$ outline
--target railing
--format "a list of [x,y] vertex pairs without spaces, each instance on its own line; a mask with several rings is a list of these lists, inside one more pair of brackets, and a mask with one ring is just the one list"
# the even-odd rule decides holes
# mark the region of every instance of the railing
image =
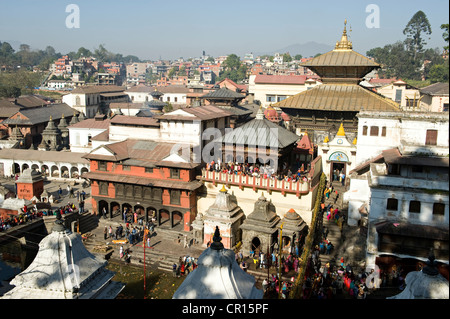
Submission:
[[298,196],[301,194],[308,194],[311,187],[311,180],[309,176],[306,176],[306,182],[302,178],[297,181],[289,180],[291,181],[279,180],[275,178],[267,178],[248,175],[231,174],[213,171],[208,171],[203,168],[201,178],[203,181],[207,181],[215,183],[222,183],[228,185],[235,185],[241,188],[248,187],[255,189],[261,189],[269,191],[277,191],[283,193],[293,193]]

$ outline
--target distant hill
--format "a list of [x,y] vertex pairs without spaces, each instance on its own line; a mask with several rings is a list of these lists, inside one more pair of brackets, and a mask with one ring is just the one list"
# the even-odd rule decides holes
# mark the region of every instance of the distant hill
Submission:
[[300,54],[304,57],[314,56],[319,53],[325,53],[330,51],[334,49],[334,47],[326,44],[319,43],[312,41],[301,44],[293,44],[283,48],[277,50],[266,52],[258,53],[254,53],[255,56],[264,55],[272,55],[276,53],[284,53],[289,52],[290,55],[293,56]]

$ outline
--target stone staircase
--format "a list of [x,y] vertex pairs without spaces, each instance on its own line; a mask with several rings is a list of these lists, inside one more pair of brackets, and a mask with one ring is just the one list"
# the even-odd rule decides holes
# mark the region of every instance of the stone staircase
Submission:
[[[334,263],[332,262],[338,263],[341,256],[338,255],[340,252],[342,244],[342,240],[341,231],[334,219],[330,218],[330,220],[327,219],[327,214],[326,211],[323,215],[323,224],[328,230],[327,240],[332,242],[334,248],[328,256],[326,253],[320,254],[321,264],[324,265],[329,262]],[[325,199],[325,208],[330,204],[335,208],[337,207],[340,215],[342,213],[347,214],[347,207],[343,207],[342,198],[345,191],[345,187],[338,182],[333,182],[334,189],[332,194],[330,195],[329,199]],[[335,204],[335,193],[336,189],[338,191],[339,197]]]

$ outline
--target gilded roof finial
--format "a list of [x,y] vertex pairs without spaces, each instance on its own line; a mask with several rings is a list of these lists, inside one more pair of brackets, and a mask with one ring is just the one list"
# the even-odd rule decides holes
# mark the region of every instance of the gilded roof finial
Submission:
[[352,45],[351,41],[348,40],[346,27],[347,21],[347,19],[345,19],[344,24],[344,28],[342,36],[340,41],[336,42],[335,50],[350,50],[352,49]]
[[340,127],[337,133],[337,136],[345,136],[345,132],[344,129],[343,124],[341,121]]

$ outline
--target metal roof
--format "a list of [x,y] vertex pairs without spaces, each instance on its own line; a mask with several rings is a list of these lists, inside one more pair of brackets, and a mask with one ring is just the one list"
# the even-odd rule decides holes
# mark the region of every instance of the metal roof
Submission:
[[315,66],[363,66],[380,67],[379,64],[364,56],[352,50],[333,50],[328,52],[299,65],[306,67]]
[[222,143],[229,144],[244,145],[260,147],[284,148],[296,142],[300,137],[286,129],[264,118],[260,119],[257,118],[252,120],[224,135],[221,139]]
[[212,91],[200,97],[207,99],[241,99],[245,98],[245,95],[240,94],[225,87]]
[[54,120],[60,120],[64,114],[67,118],[71,118],[75,114],[80,113],[65,103],[60,104],[53,104],[42,107],[33,108],[27,109],[23,109],[17,112],[21,114],[21,118],[10,118],[15,115],[13,115],[9,118],[5,120],[1,123],[11,125],[33,125],[48,122],[50,117]]
[[348,111],[359,112],[360,110],[379,111],[399,111],[398,104],[391,100],[358,85],[354,84],[323,84],[297,94],[274,104],[273,106],[282,108],[306,109],[330,111]]

